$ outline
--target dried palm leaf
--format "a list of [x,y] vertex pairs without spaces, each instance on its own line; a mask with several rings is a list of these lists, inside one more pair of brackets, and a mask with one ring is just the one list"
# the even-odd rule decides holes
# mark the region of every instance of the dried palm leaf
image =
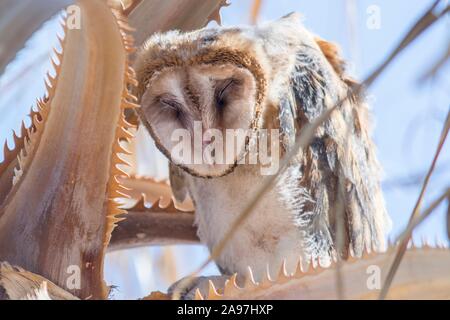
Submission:
[[110,251],[152,245],[189,244],[200,242],[197,236],[197,229],[194,225],[194,214],[179,211],[169,212],[164,209],[157,209],[153,208],[144,208],[139,211],[128,211],[125,220],[120,223],[114,231],[108,249]]
[[[81,0],[77,2],[82,16],[80,30],[66,28],[62,54],[54,64],[57,78],[48,77],[48,98],[38,103],[40,113],[33,118],[33,126],[27,133],[29,138],[19,153],[19,166],[15,170],[14,182],[0,208],[0,259],[40,275],[64,288],[72,265],[80,268],[81,288],[69,290],[80,298],[106,298],[109,291],[103,280],[103,259],[112,229],[117,221],[116,215],[124,213],[113,199],[122,195],[123,188],[118,182],[118,177],[124,173],[116,166],[125,164],[118,154],[126,152],[119,144],[119,140],[131,138],[123,114],[125,108],[135,108],[127,88],[136,82],[129,66],[128,55],[133,49],[132,39],[127,33],[128,28],[125,19],[101,0]],[[10,170],[4,170],[3,174],[10,174]]]
[[0,30],[3,30],[0,33],[0,74],[2,74],[7,64],[15,57],[17,52],[24,46],[28,38],[46,21],[59,11],[63,9],[74,2],[74,0],[48,0],[44,1],[28,0],[2,0],[0,3]]

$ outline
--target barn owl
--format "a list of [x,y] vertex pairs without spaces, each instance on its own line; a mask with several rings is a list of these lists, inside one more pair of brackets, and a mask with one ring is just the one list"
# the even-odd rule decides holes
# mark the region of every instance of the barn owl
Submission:
[[[257,26],[207,28],[187,33],[175,31],[153,35],[138,52],[135,68],[139,84],[136,93],[141,105],[138,113],[141,121],[154,139],[159,149],[170,161],[170,182],[175,197],[179,202],[190,196],[195,206],[195,219],[200,240],[212,250],[224,236],[228,228],[242,211],[257,188],[266,178],[261,169],[264,164],[247,162],[252,151],[261,154],[259,139],[263,131],[271,144],[275,139],[279,146],[278,152],[270,149],[269,158],[283,157],[291,150],[302,129],[348,94],[353,82],[344,75],[343,64],[334,45],[317,37],[303,27],[297,14],[291,14],[278,20]],[[309,146],[300,150],[278,178],[275,186],[261,198],[249,217],[237,230],[215,261],[223,275],[246,274],[249,266],[256,281],[268,272],[276,273],[284,261],[287,271],[294,269],[299,260],[327,265],[338,255],[345,258],[352,254],[359,257],[365,250],[383,250],[386,233],[390,227],[390,220],[386,212],[380,185],[380,170],[370,136],[368,107],[361,96],[351,96],[317,129]],[[227,161],[196,162],[192,154],[210,147],[222,134],[223,140],[217,149],[224,148],[233,139],[224,132],[240,129],[248,133],[247,138],[236,142]],[[179,142],[173,138],[173,132],[188,132],[188,139],[193,151],[186,159],[173,153]],[[338,202],[344,217],[343,250],[337,254],[336,239]],[[210,128],[219,132],[213,140],[205,134]],[[200,142],[194,141],[195,129],[200,130]]]

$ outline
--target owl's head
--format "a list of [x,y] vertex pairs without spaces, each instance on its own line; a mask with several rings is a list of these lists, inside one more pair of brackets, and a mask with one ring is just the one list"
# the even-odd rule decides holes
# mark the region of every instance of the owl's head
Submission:
[[290,15],[277,21],[258,27],[221,28],[203,29],[188,33],[180,33],[176,31],[154,35],[146,42],[138,54],[135,67],[139,83],[137,94],[141,107],[138,111],[141,121],[147,128],[159,149],[173,162],[191,174],[202,177],[213,177],[222,176],[232,171],[239,161],[244,158],[258,130],[264,125],[264,114],[279,96],[280,87],[288,85],[289,76],[295,64],[295,52],[302,43],[314,42],[313,38],[300,24],[296,15]]

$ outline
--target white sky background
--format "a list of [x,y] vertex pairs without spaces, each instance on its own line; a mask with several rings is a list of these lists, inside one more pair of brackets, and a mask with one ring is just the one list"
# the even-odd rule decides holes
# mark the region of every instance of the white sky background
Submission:
[[[444,52],[450,40],[450,19],[446,18],[434,25],[399,57],[369,91],[375,125],[374,138],[378,148],[378,155],[385,172],[384,192],[388,209],[394,224],[392,235],[397,235],[406,224],[419,192],[421,179],[410,179],[424,174],[431,162],[450,103],[450,66],[448,62],[433,81],[419,82],[419,78]],[[325,39],[340,44],[345,58],[352,62],[351,69],[354,75],[361,79],[372,71],[396,45],[407,30],[433,1],[383,0],[323,0],[317,1],[295,0],[263,0],[259,22],[276,19],[292,11],[299,11],[303,16],[306,27]],[[106,277],[109,284],[119,286],[114,292],[114,298],[135,298],[144,296],[153,290],[165,290],[168,284],[164,274],[169,278],[175,273],[178,278],[194,270],[207,256],[207,251],[199,246],[180,246],[164,250],[160,248],[143,248],[109,254],[106,263]],[[35,35],[0,79],[0,142],[7,138],[11,147],[11,129],[17,130],[37,97],[43,96],[44,90],[43,76],[50,66],[49,60],[50,48],[57,43],[55,33],[61,32],[56,20],[48,23]],[[446,143],[435,174],[431,180],[425,206],[450,184],[450,143]],[[436,238],[445,241],[444,205],[415,233],[415,240],[425,236],[434,244]],[[223,25],[247,24],[249,20],[251,0],[231,0],[232,5],[222,10]],[[375,5],[380,11],[380,29],[367,28],[368,8]],[[164,262],[174,256],[179,267],[176,271],[165,268]],[[205,274],[217,273],[215,267],[211,266]],[[349,19],[348,12],[354,12],[353,18]],[[405,185],[401,181],[413,183]],[[0,161],[4,155],[0,153]]]

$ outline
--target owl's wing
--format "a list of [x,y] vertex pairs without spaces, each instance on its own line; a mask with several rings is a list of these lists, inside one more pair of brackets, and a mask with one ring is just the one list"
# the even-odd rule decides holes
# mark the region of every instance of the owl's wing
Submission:
[[187,197],[188,193],[188,190],[184,180],[184,174],[182,170],[182,169],[171,163],[169,163],[169,180],[173,195],[176,201],[180,203],[184,202]]
[[[312,256],[321,256],[325,251],[331,254],[335,252],[336,234],[336,219],[337,213],[343,214],[345,219],[344,246],[343,256],[347,257],[349,248],[359,257],[365,248],[372,248],[380,250],[384,247],[384,234],[389,224],[380,187],[379,168],[375,155],[375,149],[369,136],[368,127],[368,110],[363,102],[354,98],[334,112],[326,122],[319,127],[310,145],[302,151],[300,168],[302,176],[298,184],[308,191],[312,200],[304,205],[298,217],[298,225],[304,228],[305,242]],[[346,92],[346,83],[336,72],[319,49],[305,46],[296,55],[295,68],[290,77],[290,88],[280,99],[280,128],[284,127],[286,113],[296,120],[296,130],[300,130],[305,124],[313,122],[325,109],[330,108],[342,98],[342,92]]]

